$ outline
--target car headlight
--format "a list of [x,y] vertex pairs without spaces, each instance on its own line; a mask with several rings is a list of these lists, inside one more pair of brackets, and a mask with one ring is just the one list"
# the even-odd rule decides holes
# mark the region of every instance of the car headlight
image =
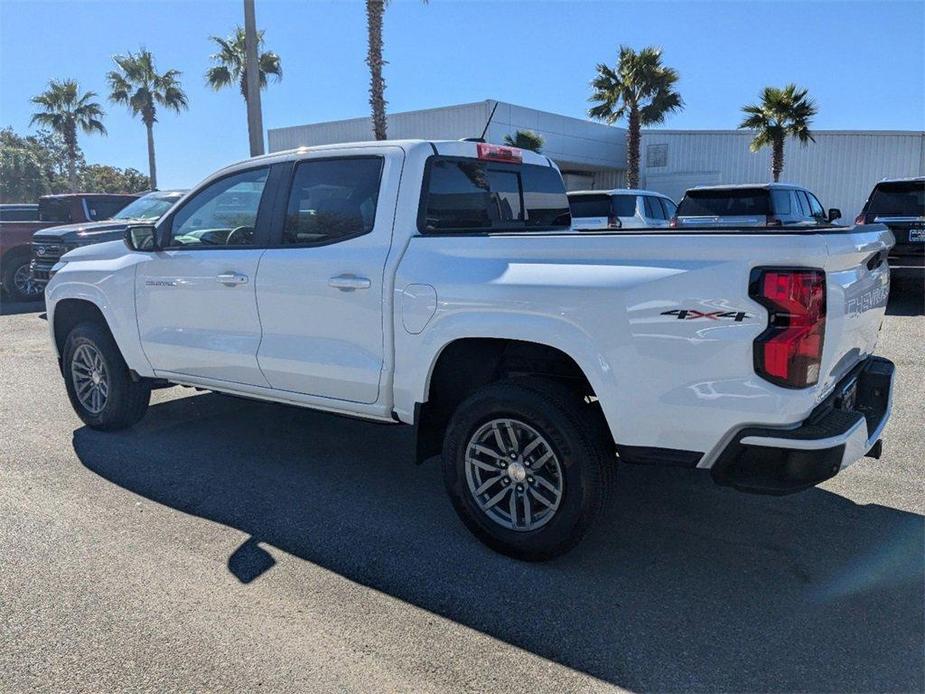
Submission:
[[64,267],[65,267],[68,261],[63,260],[59,260],[59,261],[55,263],[49,271],[49,280],[54,277],[56,273]]

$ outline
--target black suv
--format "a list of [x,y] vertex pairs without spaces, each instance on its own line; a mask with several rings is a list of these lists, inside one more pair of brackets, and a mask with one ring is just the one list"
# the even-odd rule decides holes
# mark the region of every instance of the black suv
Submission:
[[876,184],[861,212],[855,220],[856,224],[882,223],[888,226],[895,236],[896,243],[888,258],[892,277],[896,279],[915,279],[921,282],[925,277],[925,177],[885,180]]

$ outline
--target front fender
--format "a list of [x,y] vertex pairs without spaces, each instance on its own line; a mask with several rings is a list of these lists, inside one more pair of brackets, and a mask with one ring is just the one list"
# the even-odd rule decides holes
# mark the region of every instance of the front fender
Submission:
[[77,300],[89,302],[100,310],[128,366],[141,376],[153,377],[154,373],[142,350],[136,322],[134,294],[135,263],[129,257],[116,263],[109,261],[99,261],[107,267],[82,267],[86,263],[75,263],[65,266],[57,272],[46,287],[45,295],[46,309],[52,345],[56,356],[60,359],[54,334],[58,307],[64,300]]

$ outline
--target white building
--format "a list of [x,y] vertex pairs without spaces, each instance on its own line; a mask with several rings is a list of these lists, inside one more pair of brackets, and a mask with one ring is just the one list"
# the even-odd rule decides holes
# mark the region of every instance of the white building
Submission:
[[[457,139],[480,136],[491,142],[502,142],[506,134],[514,135],[517,130],[532,130],[545,138],[544,152],[561,168],[568,189],[606,189],[624,186],[626,163],[625,129],[591,121],[555,114],[493,100],[388,115],[388,131],[390,138]],[[885,177],[925,176],[925,133],[918,131],[815,131],[816,142],[804,147],[790,140],[785,147],[784,181],[803,185],[815,192],[825,206],[842,209],[845,221],[850,221],[861,208],[875,182]],[[697,185],[769,181],[770,151],[752,153],[748,146],[753,136],[748,132],[735,130],[703,131],[699,130],[644,130],[641,157],[641,185],[679,200],[687,188]],[[369,116],[351,119],[268,130],[270,152],[297,147],[371,139],[372,128]]]

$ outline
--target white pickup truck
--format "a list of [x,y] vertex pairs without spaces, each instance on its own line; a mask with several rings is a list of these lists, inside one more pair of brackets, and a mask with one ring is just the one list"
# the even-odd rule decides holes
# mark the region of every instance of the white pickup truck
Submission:
[[387,141],[306,148],[251,159],[219,171],[181,199],[156,226],[130,226],[125,239],[70,251],[56,267],[46,292],[48,322],[71,404],[87,426],[107,430],[133,426],[145,413],[152,388],[176,384],[416,427],[419,462],[441,452],[448,493],[463,522],[478,538],[497,550],[527,561],[563,554],[581,538],[602,506],[618,461],[708,469],[716,482],[749,491],[782,494],[818,484],[865,455],[880,457],[880,437],[890,412],[894,365],[873,355],[888,295],[890,231],[881,225],[829,228],[666,231],[569,232],[569,207],[559,172],[549,159],[535,153],[476,142]]

